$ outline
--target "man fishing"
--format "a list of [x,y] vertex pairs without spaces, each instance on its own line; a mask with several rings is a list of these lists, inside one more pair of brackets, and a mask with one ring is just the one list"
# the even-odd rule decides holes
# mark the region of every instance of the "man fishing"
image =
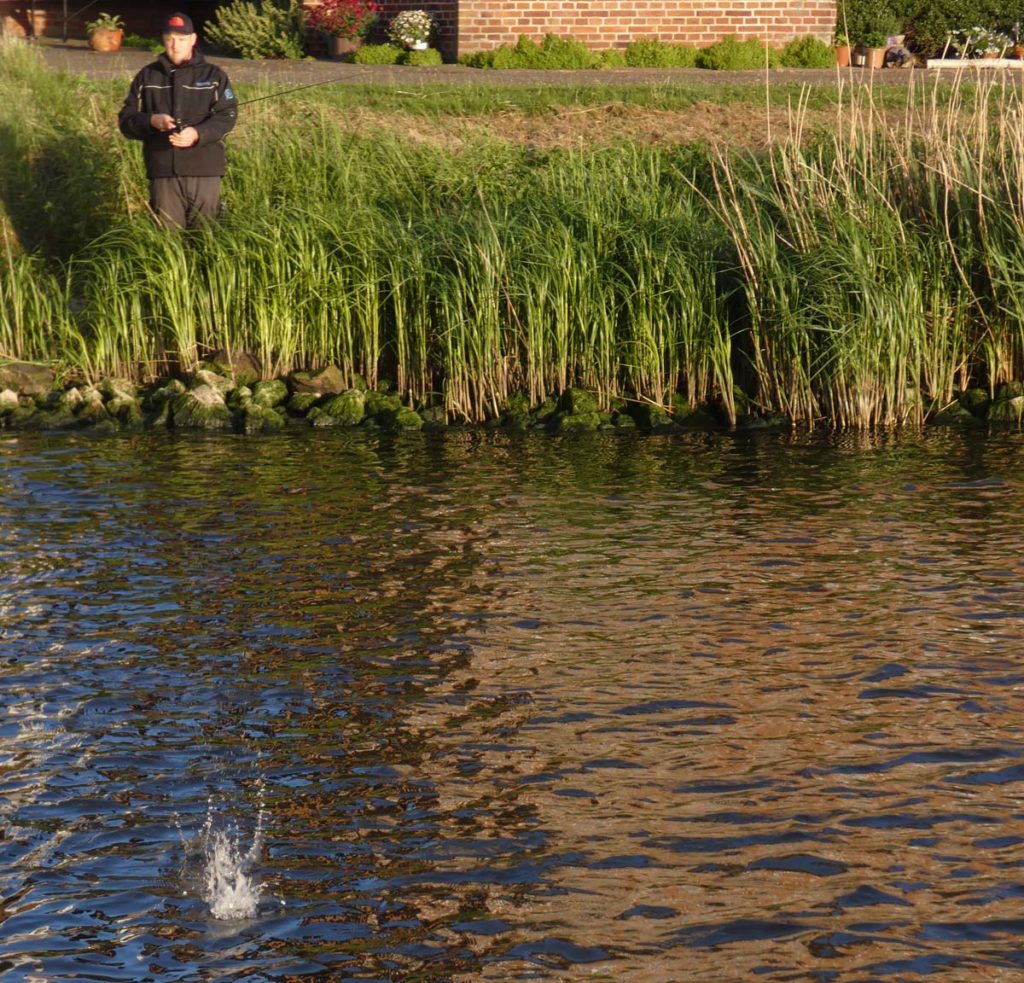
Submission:
[[207,61],[195,48],[197,39],[190,17],[176,12],[165,19],[161,36],[165,52],[136,75],[119,115],[119,127],[124,137],[141,140],[150,191],[150,207],[158,222],[168,228],[189,227],[218,216],[220,208],[220,187],[225,168],[224,138],[235,124],[237,104],[225,71]]

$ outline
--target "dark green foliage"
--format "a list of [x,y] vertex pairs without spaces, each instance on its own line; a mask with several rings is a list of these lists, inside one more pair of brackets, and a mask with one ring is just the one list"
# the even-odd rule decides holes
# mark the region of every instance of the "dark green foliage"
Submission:
[[435,66],[443,64],[443,59],[441,53],[437,49],[429,48],[425,50],[412,50],[405,52],[399,62],[406,65],[423,67]]
[[778,50],[767,48],[755,39],[741,41],[733,37],[728,37],[699,52],[697,63],[699,67],[717,70],[733,71],[763,69],[767,66],[774,67],[779,63],[780,56]]
[[803,38],[793,40],[782,49],[780,63],[783,67],[812,68],[829,68],[835,65],[835,54],[832,48],[816,38],[808,36]]
[[303,54],[303,14],[300,0],[234,0],[226,6],[219,8],[215,20],[206,27],[206,36],[210,43],[222,49],[228,54],[249,59],[276,58],[301,58]]
[[354,59],[355,64],[378,65],[387,65],[398,64],[404,54],[403,49],[391,44],[378,44],[376,45],[364,45],[355,52]]
[[503,45],[489,51],[471,53],[460,58],[460,63],[471,67],[501,69],[544,69],[548,70],[592,68],[599,67],[601,63],[601,56],[578,41],[549,34],[538,44],[524,35],[520,37],[515,45]]
[[698,51],[695,47],[665,43],[656,39],[646,39],[630,43],[625,50],[625,59],[628,66],[646,68],[665,68],[672,67],[691,68],[697,65]]

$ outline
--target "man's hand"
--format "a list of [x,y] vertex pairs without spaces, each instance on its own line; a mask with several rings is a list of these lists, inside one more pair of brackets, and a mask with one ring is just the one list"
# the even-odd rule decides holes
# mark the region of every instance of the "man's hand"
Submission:
[[172,146],[179,148],[186,148],[194,146],[199,141],[199,133],[194,127],[185,127],[180,132],[171,134],[169,141]]
[[150,125],[156,130],[160,132],[169,132],[175,129],[177,125],[173,117],[167,114],[153,114],[150,119]]

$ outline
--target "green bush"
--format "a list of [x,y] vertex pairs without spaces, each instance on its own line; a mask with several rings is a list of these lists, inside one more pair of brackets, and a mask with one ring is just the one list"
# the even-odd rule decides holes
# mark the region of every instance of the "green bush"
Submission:
[[628,66],[624,50],[618,49],[607,49],[597,53],[599,61],[598,67],[603,69],[618,68],[623,68]]
[[780,61],[781,65],[786,67],[807,68],[829,68],[834,67],[836,61],[834,49],[814,37],[808,36],[790,42],[782,49]]
[[603,58],[578,41],[548,34],[539,45],[526,36],[520,36],[515,45],[503,45],[490,51],[475,52],[460,57],[460,63],[469,67],[501,69],[575,69],[600,67]]
[[625,54],[626,62],[630,67],[653,68],[677,67],[690,68],[697,66],[698,52],[696,48],[684,45],[669,44],[656,39],[645,39],[632,42],[627,46]]
[[698,67],[711,69],[732,71],[762,69],[767,65],[774,68],[779,64],[780,55],[777,50],[768,48],[755,39],[741,41],[734,37],[728,37],[700,51],[697,62]]
[[276,58],[303,58],[303,15],[300,0],[233,0],[230,4],[218,10],[215,20],[206,27],[206,36],[210,43],[224,50],[227,54],[249,59]]
[[371,44],[362,46],[355,52],[353,61],[357,64],[372,65],[389,65],[398,64],[404,53],[402,49],[394,45],[388,44]]
[[1024,25],[1024,0],[969,0],[939,0],[935,3],[922,0],[904,0],[901,10],[903,14],[902,23],[906,28],[909,42],[918,50],[928,54],[941,54],[949,36],[977,24],[992,29],[997,29],[1013,35],[1016,24]]
[[410,50],[401,54],[399,61],[400,64],[422,67],[435,66],[443,64],[443,59],[441,53],[437,49],[429,48],[425,50]]
[[133,34],[129,34],[122,37],[122,48],[136,48],[145,49],[155,53],[162,53],[164,49],[162,42],[159,38],[149,38]]

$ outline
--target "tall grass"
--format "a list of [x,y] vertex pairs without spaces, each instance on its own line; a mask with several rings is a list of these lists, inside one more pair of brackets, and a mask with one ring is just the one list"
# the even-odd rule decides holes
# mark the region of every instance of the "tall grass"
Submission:
[[537,403],[574,385],[593,390],[604,407],[624,398],[672,406],[676,397],[716,405],[733,422],[746,404],[800,423],[866,427],[917,423],[971,384],[994,388],[1024,372],[1024,113],[1020,91],[1007,83],[911,87],[900,110],[861,86],[840,87],[832,132],[808,134],[805,97],[788,109],[773,150],[761,156],[687,148],[669,151],[636,145],[544,154],[492,140],[450,149],[346,130],[320,95],[254,105],[232,136],[226,219],[214,227],[170,235],[148,220],[138,149],[119,139],[111,124],[117,106],[114,88],[51,77],[23,46],[3,46],[0,57],[0,358],[72,359],[91,376],[128,374],[144,378],[193,369],[213,348],[242,348],[260,357],[267,376],[334,363],[353,385],[392,380],[409,403],[440,400],[453,420],[494,418],[519,390]]

